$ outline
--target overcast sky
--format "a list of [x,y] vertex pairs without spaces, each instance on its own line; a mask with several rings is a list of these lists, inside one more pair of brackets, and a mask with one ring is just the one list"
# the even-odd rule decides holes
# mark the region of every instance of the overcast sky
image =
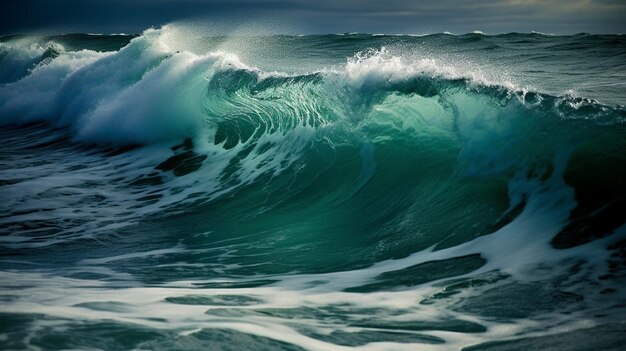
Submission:
[[423,34],[441,32],[463,33],[480,30],[489,34],[536,31],[559,34],[569,34],[582,32],[599,33],[626,33],[626,0],[429,0],[423,1],[391,0],[29,0],[0,0],[0,34],[10,34],[32,32],[57,32],[140,33],[143,29],[173,22],[191,22],[206,26],[216,33],[223,34],[252,26],[271,32],[298,33],[332,33],[347,32]]

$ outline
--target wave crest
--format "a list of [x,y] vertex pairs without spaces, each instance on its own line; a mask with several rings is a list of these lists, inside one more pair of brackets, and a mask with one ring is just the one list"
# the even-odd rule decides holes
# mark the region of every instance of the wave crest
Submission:
[[339,70],[324,70],[308,74],[291,75],[277,72],[265,72],[242,63],[235,55],[222,52],[210,52],[202,55],[176,50],[181,34],[170,26],[160,29],[151,29],[132,39],[128,45],[116,52],[98,52],[89,50],[67,51],[57,44],[16,41],[3,44],[2,67],[29,67],[24,76],[1,76],[13,81],[0,86],[0,123],[7,124],[47,121],[56,126],[68,126],[77,140],[108,144],[142,144],[175,141],[199,135],[215,135],[219,122],[234,117],[261,119],[252,125],[281,125],[283,129],[300,124],[318,126],[344,119],[362,121],[375,105],[382,103],[389,94],[415,94],[426,97],[438,96],[449,101],[456,93],[468,89],[495,102],[514,97],[527,107],[552,113],[560,118],[598,119],[605,123],[623,122],[624,109],[599,104],[593,100],[568,96],[556,97],[518,88],[507,80],[495,83],[479,70],[464,70],[431,58],[410,59],[393,55],[384,47],[357,53]]

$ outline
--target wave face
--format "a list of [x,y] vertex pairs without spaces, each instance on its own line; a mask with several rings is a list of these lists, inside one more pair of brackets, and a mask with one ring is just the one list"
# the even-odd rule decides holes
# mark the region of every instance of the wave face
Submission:
[[0,287],[0,349],[100,349],[401,350],[620,349],[625,329],[626,203],[626,97],[623,77],[626,71],[626,40],[620,36],[549,36],[540,34],[392,36],[355,34],[315,36],[205,37],[172,25],[136,36],[75,34],[51,37],[1,37],[0,42]]

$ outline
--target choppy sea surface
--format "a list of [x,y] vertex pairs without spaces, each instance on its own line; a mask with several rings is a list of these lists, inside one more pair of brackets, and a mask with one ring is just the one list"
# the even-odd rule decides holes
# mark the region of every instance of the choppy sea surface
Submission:
[[292,36],[207,36],[173,25],[132,35],[3,36],[0,40],[0,350],[24,350],[619,350],[626,340],[626,36],[618,35],[470,34],[396,35],[347,34]]

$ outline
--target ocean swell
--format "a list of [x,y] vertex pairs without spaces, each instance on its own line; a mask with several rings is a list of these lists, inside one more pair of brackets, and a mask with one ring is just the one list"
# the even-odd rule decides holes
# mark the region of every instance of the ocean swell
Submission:
[[[168,26],[128,38],[96,39],[109,51],[72,47],[72,41],[4,37],[0,45],[0,136],[4,142],[0,160],[0,251],[16,259],[2,261],[2,293],[12,300],[1,312],[12,317],[27,309],[52,319],[99,324],[103,310],[109,320],[160,333],[175,329],[177,337],[165,336],[172,343],[208,334],[215,347],[220,336],[237,339],[246,334],[252,344],[297,345],[313,351],[357,346],[374,349],[409,349],[415,344],[436,349],[457,348],[502,337],[537,336],[618,321],[621,309],[605,297],[623,298],[624,195],[626,174],[624,108],[573,94],[556,95],[517,87],[505,75],[499,80],[439,59],[397,55],[383,45],[358,51],[343,64],[294,73],[262,69],[228,51],[190,52],[180,42],[180,34]],[[488,40],[490,36],[476,34],[468,35],[473,43]],[[53,289],[43,294],[49,276],[57,276]],[[51,294],[60,308],[51,308],[44,295]],[[527,40],[554,40],[534,33]],[[52,271],[44,269],[51,256],[56,265]],[[388,39],[359,35],[361,41]],[[14,293],[22,283],[29,294]]]

